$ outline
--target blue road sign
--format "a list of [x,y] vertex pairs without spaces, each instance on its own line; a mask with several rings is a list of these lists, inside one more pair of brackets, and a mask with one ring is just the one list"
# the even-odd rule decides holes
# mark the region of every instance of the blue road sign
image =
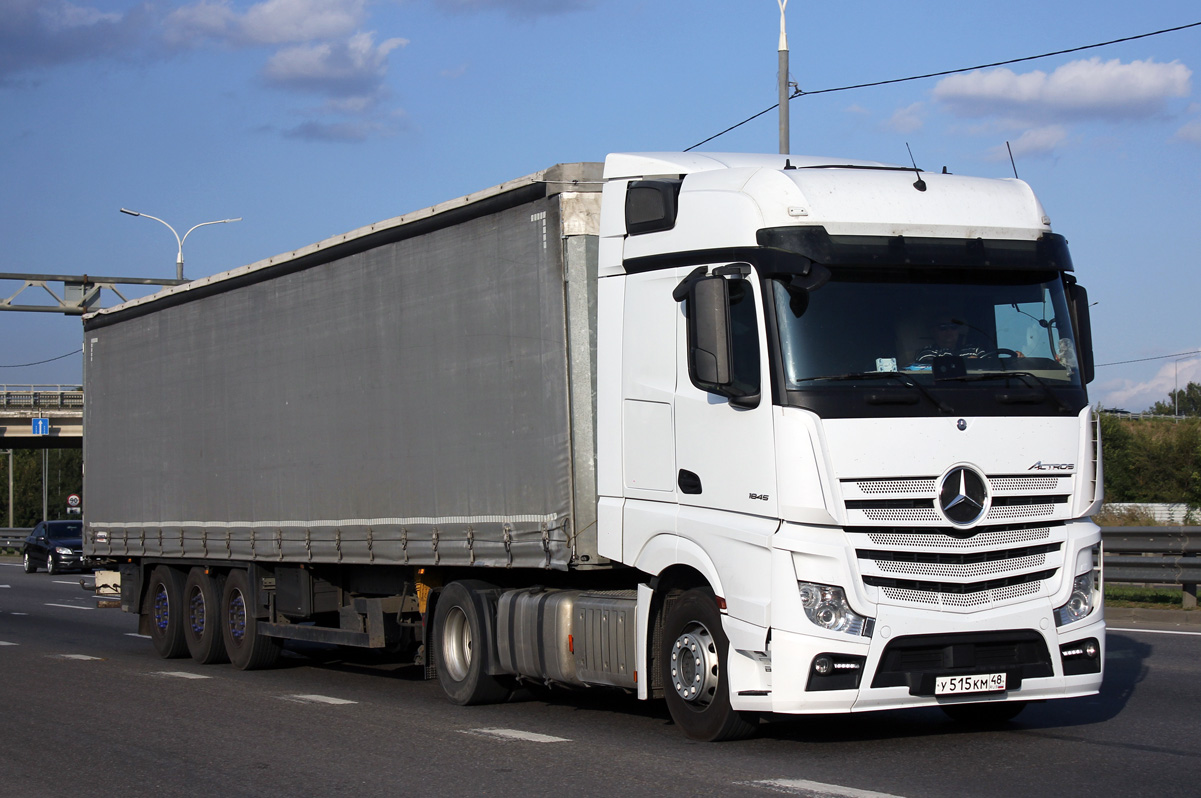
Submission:
[[50,433],[50,426],[48,418],[32,418],[32,435],[37,436],[48,436]]

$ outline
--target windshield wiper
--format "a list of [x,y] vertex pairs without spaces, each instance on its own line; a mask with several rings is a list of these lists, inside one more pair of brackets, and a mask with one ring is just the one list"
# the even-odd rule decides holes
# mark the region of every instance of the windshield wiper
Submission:
[[954,409],[934,396],[919,382],[903,372],[880,372],[860,372],[804,378],[794,381],[797,383],[815,381],[837,381],[895,379],[902,384],[916,389],[927,399],[945,413],[954,413]]
[[1062,411],[1069,411],[1069,407],[1052,391],[1050,385],[1043,379],[1028,371],[997,371],[995,372],[984,372],[943,378],[939,381],[979,381],[991,379],[1010,377],[1017,377],[1027,384],[1041,389],[1045,397],[1050,398]]

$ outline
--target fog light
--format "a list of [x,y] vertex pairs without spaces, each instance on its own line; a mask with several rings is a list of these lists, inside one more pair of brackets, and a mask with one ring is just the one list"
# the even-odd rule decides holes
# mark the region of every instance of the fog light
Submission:
[[814,661],[814,671],[820,675],[829,675],[833,670],[833,663],[829,657],[823,656],[819,656]]
[[867,658],[861,656],[833,653],[821,653],[814,658],[806,686],[806,691],[825,691],[858,689]]
[[1056,610],[1056,626],[1063,626],[1081,620],[1089,615],[1093,609],[1093,603],[1096,592],[1096,569],[1075,577],[1071,594],[1067,603]]
[[851,609],[842,588],[814,583],[801,582],[797,584],[804,613],[812,623],[826,630],[858,636],[870,636],[873,620],[859,615]]
[[1060,645],[1064,676],[1099,673],[1101,669],[1099,641],[1092,638],[1072,643]]

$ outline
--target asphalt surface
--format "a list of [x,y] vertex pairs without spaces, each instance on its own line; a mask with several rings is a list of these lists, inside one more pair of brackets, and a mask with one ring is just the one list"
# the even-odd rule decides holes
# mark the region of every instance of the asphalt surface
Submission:
[[447,703],[435,682],[424,682],[412,669],[320,648],[290,649],[279,669],[255,672],[158,658],[148,640],[136,636],[136,618],[116,610],[97,610],[75,575],[24,574],[12,559],[0,565],[0,796],[490,796],[773,796],[1088,796],[1197,796],[1201,790],[1201,737],[1196,730],[1201,688],[1201,627],[1111,616],[1106,681],[1100,696],[1032,705],[1017,720],[996,728],[972,731],[952,722],[936,709],[794,719],[766,724],[757,739],[717,745],[690,742],[673,726],[662,702],[641,702],[607,691],[530,696],[499,706],[463,708]]

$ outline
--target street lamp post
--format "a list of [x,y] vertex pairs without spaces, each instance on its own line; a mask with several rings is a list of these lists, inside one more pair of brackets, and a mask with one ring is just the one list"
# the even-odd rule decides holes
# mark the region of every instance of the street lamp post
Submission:
[[241,221],[242,217],[204,222],[196,225],[189,229],[181,238],[172,226],[165,221],[157,217],[123,208],[119,212],[133,216],[141,216],[155,220],[165,225],[173,234],[177,240],[178,250],[176,265],[177,265],[177,279],[183,280],[183,267],[184,263],[182,249],[183,244],[189,234],[196,229],[203,226]]

